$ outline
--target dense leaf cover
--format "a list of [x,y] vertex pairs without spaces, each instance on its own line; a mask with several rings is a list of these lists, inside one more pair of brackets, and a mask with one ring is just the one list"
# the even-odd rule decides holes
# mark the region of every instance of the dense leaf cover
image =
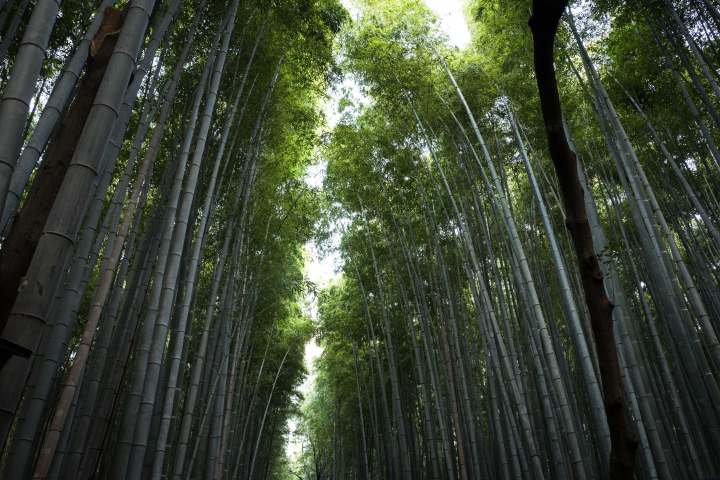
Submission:
[[[716,144],[720,130],[720,14],[713,0],[572,1],[562,18],[554,43],[555,68],[567,142],[576,155],[584,205],[566,205],[541,110],[529,18],[544,0],[467,0],[463,7],[472,40],[462,48],[452,45],[432,10],[419,0],[93,0],[0,0],[0,154],[1,261],[22,253],[27,265],[0,261],[0,467],[3,478],[213,479],[262,478],[337,479],[610,478],[612,444],[608,405],[620,405],[639,443],[633,473],[636,478],[700,478],[720,472],[720,233],[720,152]],[[611,311],[623,396],[606,399],[596,337],[568,208],[588,215],[593,249],[581,261],[598,266]],[[311,248],[340,258],[336,277],[322,288],[307,277]],[[99,51],[105,52],[101,83],[91,100],[80,87]],[[323,350],[311,366],[304,359],[310,341]],[[84,121],[78,140],[63,141],[71,121],[77,130]],[[322,168],[322,186],[308,178]],[[58,171],[47,165],[50,158],[62,158]]]

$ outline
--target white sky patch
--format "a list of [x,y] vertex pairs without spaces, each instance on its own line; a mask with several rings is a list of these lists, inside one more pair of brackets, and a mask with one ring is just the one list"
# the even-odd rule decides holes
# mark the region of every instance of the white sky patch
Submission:
[[367,100],[360,86],[354,77],[349,76],[341,83],[336,85],[334,89],[329,91],[331,97],[325,107],[325,111],[328,121],[329,128],[333,128],[337,125],[341,118],[343,113],[339,109],[340,101],[346,96],[356,104],[365,102]]
[[470,33],[462,12],[462,0],[425,0],[426,5],[435,12],[439,19],[441,28],[450,37],[450,43],[460,48],[466,47],[470,41]]
[[[305,358],[306,366],[309,372],[308,376],[299,389],[304,395],[308,396],[314,387],[314,381],[316,377],[313,366],[314,360],[322,354],[323,348],[317,345],[315,339],[305,345]],[[302,437],[295,435],[298,421],[292,417],[288,422],[290,432],[286,446],[286,453],[289,458],[294,461],[302,449]]]
[[[335,250],[321,259],[317,246],[313,242],[307,245],[310,255],[310,262],[306,265],[308,278],[318,286],[318,290],[326,287],[332,279],[336,278],[335,270],[340,264],[340,258],[339,253]],[[339,247],[339,238],[332,238],[334,246]],[[312,316],[315,317],[314,313]]]
[[325,172],[326,166],[325,162],[321,162],[319,163],[308,167],[305,178],[305,182],[311,187],[316,188],[322,187],[322,184],[325,177],[326,171]]

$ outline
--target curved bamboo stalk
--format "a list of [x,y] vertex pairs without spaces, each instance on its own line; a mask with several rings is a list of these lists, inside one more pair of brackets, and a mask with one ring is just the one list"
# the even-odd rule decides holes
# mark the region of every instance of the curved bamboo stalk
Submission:
[[[103,152],[115,121],[127,85],[146,29],[153,0],[138,0],[130,9],[91,112],[90,116],[48,220],[27,274],[28,282],[33,288],[23,289],[19,294],[3,333],[5,339],[34,350],[40,338],[43,326],[48,317],[61,275],[74,244],[77,232],[87,207],[87,198],[97,177],[96,172],[103,169]],[[8,363],[0,374],[7,387],[2,397],[3,410],[14,412],[29,369],[29,364],[26,360],[15,357]],[[77,202],[78,198],[85,198],[84,202]],[[6,194],[2,191],[3,203]]]
[[[60,6],[60,0],[39,0],[35,5],[17,54],[14,60],[13,67],[0,104],[0,143],[3,147],[0,151],[0,211],[4,211],[5,204],[11,180],[23,140],[22,136],[24,125],[40,71],[45,57],[45,53]],[[16,16],[0,46],[0,59],[4,58],[28,0],[24,0],[18,7]]]
[[103,0],[85,34],[60,77],[56,82],[31,135],[27,142],[14,169],[12,177],[0,222],[0,230],[4,229],[6,224],[20,197],[34,168],[44,149],[67,101],[69,99],[87,59],[90,44],[102,21],[106,7],[114,5],[114,0]]

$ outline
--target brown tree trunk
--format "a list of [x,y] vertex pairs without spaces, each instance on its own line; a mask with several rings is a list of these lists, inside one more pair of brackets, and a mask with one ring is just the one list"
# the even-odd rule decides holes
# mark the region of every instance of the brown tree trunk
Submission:
[[561,106],[554,67],[554,42],[559,22],[567,5],[567,0],[533,0],[533,12],[529,21],[534,41],[534,62],[543,118],[547,134],[550,154],[559,180],[567,215],[566,224],[572,236],[582,279],[583,287],[596,343],[606,411],[611,440],[611,452],[609,470],[610,479],[633,479],[635,456],[639,441],[630,423],[626,410],[621,371],[613,331],[613,305],[607,296],[604,286],[603,277],[593,245],[590,226],[584,204],[584,193],[578,177],[576,155],[570,148],[564,131]]
[[75,97],[59,129],[56,142],[44,159],[33,187],[13,221],[12,226],[0,250],[0,331],[3,330],[18,293],[24,287],[23,280],[34,254],[44,227],[68,168],[111,57],[124,19],[122,11],[108,6],[104,13],[103,21],[92,43],[85,74],[79,86]]

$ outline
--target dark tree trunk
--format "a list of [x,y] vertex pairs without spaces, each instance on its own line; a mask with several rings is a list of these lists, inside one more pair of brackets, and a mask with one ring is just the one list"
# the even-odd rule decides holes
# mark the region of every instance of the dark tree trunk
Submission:
[[584,204],[584,193],[578,177],[576,155],[570,148],[564,131],[560,99],[555,75],[553,46],[559,22],[567,5],[567,0],[533,0],[533,11],[529,24],[533,34],[535,71],[544,123],[546,128],[550,153],[561,187],[567,216],[566,224],[572,236],[582,279],[583,287],[596,343],[606,411],[611,440],[611,451],[609,473],[611,480],[633,478],[635,455],[639,443],[626,413],[621,371],[613,331],[613,303],[608,299],[603,282],[603,277],[593,245],[590,226]]
[[40,239],[41,234],[73,156],[95,98],[100,86],[123,24],[123,11],[109,7],[105,11],[103,21],[92,43],[86,71],[67,115],[60,126],[55,145],[48,153],[39,172],[37,180],[17,215],[0,251],[0,331],[3,330],[18,293],[24,287],[23,280]]

